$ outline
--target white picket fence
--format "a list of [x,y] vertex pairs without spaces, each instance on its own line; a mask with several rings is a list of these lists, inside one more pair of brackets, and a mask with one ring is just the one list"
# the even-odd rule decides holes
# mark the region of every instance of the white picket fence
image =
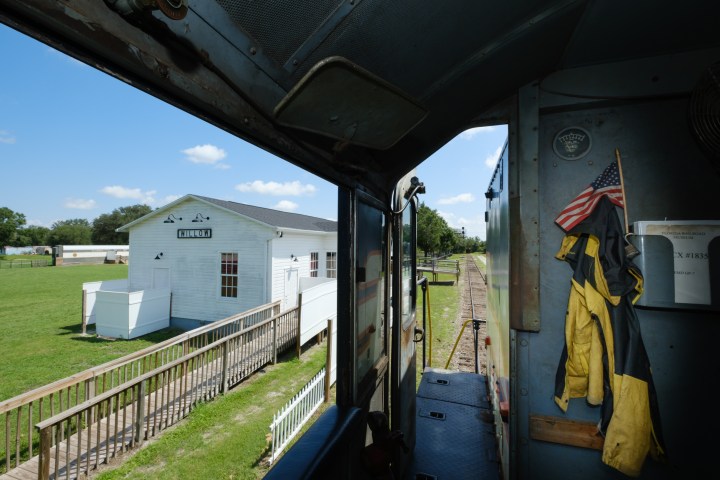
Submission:
[[324,401],[325,379],[326,371],[324,367],[308,384],[274,415],[270,429],[272,440],[272,449],[269,463],[272,464],[279,456],[283,450],[292,440],[302,427]]

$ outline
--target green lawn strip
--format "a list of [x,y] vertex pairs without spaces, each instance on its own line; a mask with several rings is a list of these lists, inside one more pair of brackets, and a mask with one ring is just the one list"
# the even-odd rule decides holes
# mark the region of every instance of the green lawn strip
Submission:
[[103,340],[92,334],[82,336],[82,286],[84,282],[127,278],[128,266],[109,264],[38,268],[6,269],[0,270],[0,324],[4,333],[0,338],[0,350],[3,354],[0,363],[0,401],[93,367],[149,346],[178,334],[178,330],[164,330],[132,340]]
[[269,429],[274,413],[289,401],[308,382],[320,371],[325,363],[326,347],[322,345],[312,348],[303,354],[302,361],[295,358],[265,368],[263,373],[257,373],[227,394],[197,408],[184,420],[147,444],[117,468],[101,472],[94,478],[106,480],[131,478],[158,479],[187,479],[210,478],[254,479],[263,477],[268,470],[265,459],[270,450]]
[[[459,286],[454,274],[438,274],[438,282],[429,281],[429,319],[426,315],[426,340],[432,335],[432,353],[430,350],[430,345],[426,343],[426,361],[433,363],[426,365],[435,368],[444,368],[456,339],[457,332],[454,324],[458,310],[460,298]],[[422,290],[418,289],[417,318],[418,326],[422,326]],[[418,374],[417,383],[419,386],[420,376],[422,369],[422,344],[417,344],[417,360]],[[456,260],[461,258],[458,254],[449,259]],[[432,274],[426,273],[427,278],[432,281]],[[461,275],[464,270],[462,262],[461,263]]]

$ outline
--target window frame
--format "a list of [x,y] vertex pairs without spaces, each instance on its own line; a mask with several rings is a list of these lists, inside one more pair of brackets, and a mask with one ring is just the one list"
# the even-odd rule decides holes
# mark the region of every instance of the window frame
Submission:
[[326,278],[337,278],[337,252],[333,251],[326,251]]
[[[218,294],[220,299],[230,300],[239,298],[239,256],[238,252],[220,252],[219,255],[220,262],[219,277],[219,285]],[[234,279],[234,285],[226,285],[226,279]],[[230,272],[226,272],[225,265],[231,265]],[[227,256],[230,256],[230,261],[226,261]]]
[[320,252],[316,251],[314,252],[310,252],[310,277],[318,277],[319,271],[319,253]]

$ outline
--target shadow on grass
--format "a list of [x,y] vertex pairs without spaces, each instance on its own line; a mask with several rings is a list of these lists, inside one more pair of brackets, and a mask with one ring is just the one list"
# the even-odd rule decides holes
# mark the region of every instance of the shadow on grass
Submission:
[[66,326],[59,328],[63,331],[58,335],[75,335],[71,340],[92,343],[126,342],[138,340],[143,340],[155,344],[162,342],[185,333],[184,330],[172,327],[165,328],[142,336],[131,339],[111,338],[98,336],[94,329],[88,328],[86,334],[82,335],[82,324],[75,324]]
[[447,281],[431,281],[430,280],[429,285],[434,286],[453,286],[455,285],[455,281],[451,280]]
[[252,465],[253,468],[258,468],[267,469],[271,468],[268,461],[271,454],[272,448],[271,440],[270,440],[266,445],[265,449],[261,452],[255,460]]
[[82,332],[82,324],[71,324],[73,325],[69,325],[61,327],[60,326],[61,333],[58,335],[64,335],[81,334]]

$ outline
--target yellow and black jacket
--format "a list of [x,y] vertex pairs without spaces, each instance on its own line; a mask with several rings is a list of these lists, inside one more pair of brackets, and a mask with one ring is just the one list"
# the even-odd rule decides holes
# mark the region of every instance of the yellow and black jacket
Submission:
[[589,405],[601,405],[600,431],[605,437],[602,462],[630,476],[638,476],[648,452],[657,460],[665,456],[657,400],[648,357],[642,340],[638,319],[633,305],[643,292],[643,278],[641,273],[625,254],[623,233],[613,205],[603,197],[591,215],[565,236],[561,248],[556,257],[567,262],[573,270],[565,327],[565,344],[556,375],[555,390],[555,403],[566,412],[570,398],[585,397]]

